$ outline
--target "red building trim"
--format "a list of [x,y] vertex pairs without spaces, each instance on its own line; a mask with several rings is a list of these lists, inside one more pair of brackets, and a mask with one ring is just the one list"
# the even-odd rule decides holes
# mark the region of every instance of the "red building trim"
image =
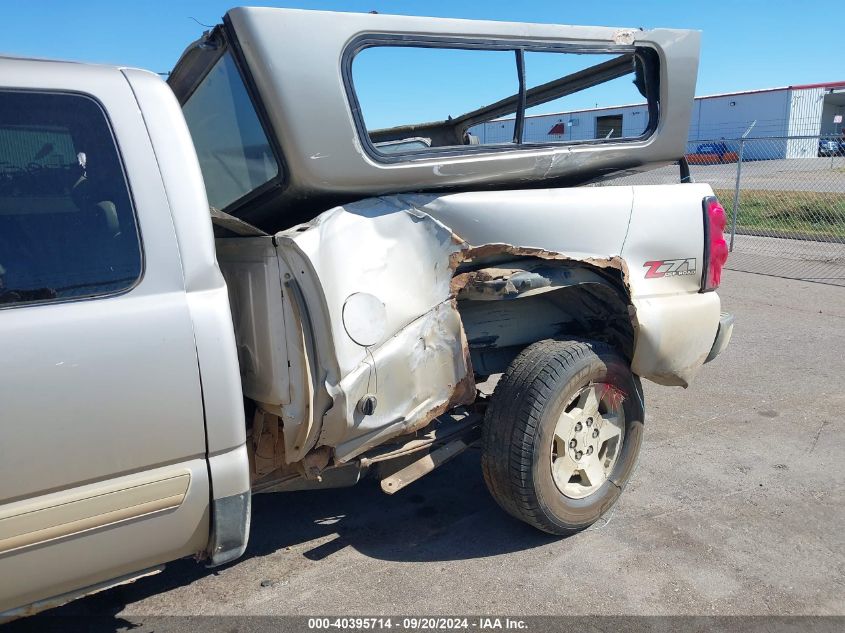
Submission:
[[845,88],[845,81],[840,81],[838,82],[831,82],[790,86],[795,89],[829,88]]
[[810,84],[795,85],[771,88],[740,91],[701,96],[694,97],[697,100],[711,99],[751,94],[764,93],[791,90],[811,89],[816,88],[845,88],[845,80],[838,82],[830,82]]

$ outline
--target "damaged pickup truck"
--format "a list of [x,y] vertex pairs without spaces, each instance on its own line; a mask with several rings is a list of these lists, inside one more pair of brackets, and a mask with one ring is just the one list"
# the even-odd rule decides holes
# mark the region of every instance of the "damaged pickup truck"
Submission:
[[[613,505],[632,473],[641,444],[645,409],[640,379],[683,387],[728,344],[733,324],[715,293],[725,261],[724,212],[708,185],[692,183],[683,158],[698,65],[698,32],[542,25],[239,7],[187,49],[166,83],[142,70],[0,57],[0,404],[0,613],[21,616],[160,569],[165,562],[193,554],[214,566],[240,557],[247,544],[252,493],[346,486],[373,475],[393,494],[473,444],[480,444],[483,473],[491,494],[505,511],[551,534],[566,535],[589,526]],[[628,90],[641,103],[634,121],[596,111],[562,113],[549,131],[539,112],[596,89],[620,104]],[[662,186],[585,186],[678,161],[680,183]]]

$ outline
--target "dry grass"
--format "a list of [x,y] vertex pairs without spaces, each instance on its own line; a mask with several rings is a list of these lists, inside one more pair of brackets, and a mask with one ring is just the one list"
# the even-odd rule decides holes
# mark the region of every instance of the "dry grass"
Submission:
[[[813,236],[845,239],[845,194],[839,193],[787,191],[743,190],[740,194],[739,214],[737,220],[737,227],[758,231],[769,231],[773,234],[803,234]],[[715,191],[729,216],[729,225],[733,210],[733,190],[722,189]]]

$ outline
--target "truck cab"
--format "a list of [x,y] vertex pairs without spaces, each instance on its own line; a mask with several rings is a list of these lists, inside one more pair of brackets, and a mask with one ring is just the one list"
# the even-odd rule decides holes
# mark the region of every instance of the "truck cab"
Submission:
[[[0,377],[0,469],[0,615],[18,617],[157,570],[168,561],[192,555],[216,566],[241,556],[248,540],[251,494],[350,485],[374,475],[386,493],[395,493],[471,445],[481,443],[484,475],[492,495],[505,511],[551,534],[568,535],[595,522],[616,501],[636,462],[646,417],[640,379],[683,387],[727,345],[733,327],[715,292],[725,258],[724,211],[708,185],[689,182],[651,187],[588,185],[683,159],[697,68],[699,37],[696,32],[523,24],[240,7],[188,48],[167,82],[144,70],[0,57]],[[512,74],[513,90],[424,121],[373,118],[373,83],[414,59],[437,73],[411,87],[440,100],[442,75],[462,66],[441,61],[453,55],[494,60]],[[643,100],[644,121],[632,127],[602,118],[590,139],[563,133],[540,139],[532,130],[531,109],[618,80]],[[530,72],[540,57],[547,74]]]
[[240,380],[227,289],[217,264],[201,172],[177,102],[164,82],[149,72],[78,64],[1,58],[0,139],[0,329],[3,339],[0,444],[0,612],[27,613],[122,579],[153,571],[169,560],[199,553],[219,561],[241,554],[246,541],[250,494]]

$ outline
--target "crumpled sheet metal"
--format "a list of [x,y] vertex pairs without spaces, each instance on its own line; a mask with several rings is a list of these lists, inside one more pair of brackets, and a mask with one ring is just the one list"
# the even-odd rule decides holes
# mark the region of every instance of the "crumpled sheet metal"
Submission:
[[[366,200],[327,211],[308,223],[278,234],[280,250],[296,249],[297,259],[308,264],[299,267],[300,283],[311,312],[324,311],[326,319],[315,319],[315,334],[320,364],[325,373],[325,387],[333,403],[323,416],[317,445],[335,446],[335,461],[343,462],[391,437],[420,429],[453,407],[474,401],[476,394],[467,341],[455,298],[479,274],[454,274],[461,262],[528,257],[543,261],[578,261],[600,268],[616,268],[627,281],[627,267],[619,256],[577,258],[535,246],[517,246],[505,243],[470,244],[418,204],[410,204],[407,195]],[[354,342],[344,327],[343,305],[350,295],[362,292],[374,295],[385,305],[386,321],[384,339],[366,348]],[[374,396],[378,404],[371,415],[363,415],[358,404],[364,396]],[[521,276],[529,283],[530,274]]]

